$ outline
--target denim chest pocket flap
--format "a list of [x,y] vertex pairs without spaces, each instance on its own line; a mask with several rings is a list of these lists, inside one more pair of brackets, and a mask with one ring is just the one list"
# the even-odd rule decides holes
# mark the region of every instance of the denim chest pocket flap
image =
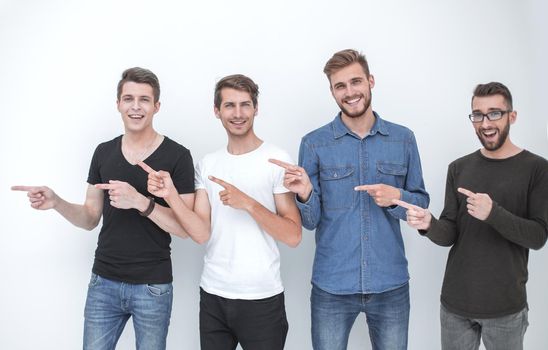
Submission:
[[396,163],[379,162],[378,164],[377,162],[377,168],[379,172],[385,174],[389,175],[404,176],[407,174],[407,168],[405,165]]
[[352,167],[339,167],[337,168],[325,168],[320,170],[320,179],[325,181],[336,180],[342,179],[351,176],[354,172],[354,168]]
[[403,188],[404,181],[407,174],[408,167],[402,164],[383,162],[377,162],[377,180],[382,183],[400,188]]

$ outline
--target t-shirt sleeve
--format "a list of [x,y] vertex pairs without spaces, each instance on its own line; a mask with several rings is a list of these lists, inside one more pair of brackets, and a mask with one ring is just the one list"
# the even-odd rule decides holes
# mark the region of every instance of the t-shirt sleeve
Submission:
[[203,177],[202,170],[204,165],[204,161],[203,159],[196,165],[195,172],[195,180],[194,178],[196,190],[201,189],[206,189],[205,184],[205,179],[203,179]]
[[182,152],[175,165],[172,177],[173,182],[179,194],[194,193],[195,189],[194,180],[194,169],[192,157],[190,151],[185,148]]
[[87,182],[92,185],[98,184],[103,182],[101,178],[100,171],[99,160],[100,156],[99,155],[101,151],[100,149],[102,145],[98,145],[95,150],[92,158],[88,174],[88,177]]
[[[273,167],[273,194],[279,194],[289,192],[289,190],[283,185],[284,181],[285,170],[281,167],[274,164],[270,163]],[[275,158],[280,160],[291,164],[295,164],[293,160],[288,153],[284,151],[280,151]]]

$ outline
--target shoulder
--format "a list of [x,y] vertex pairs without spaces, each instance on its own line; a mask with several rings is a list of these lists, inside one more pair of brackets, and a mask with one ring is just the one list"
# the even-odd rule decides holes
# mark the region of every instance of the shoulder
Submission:
[[292,162],[292,161],[291,157],[287,151],[276,145],[265,142],[262,146],[261,149],[263,153],[266,158],[273,158],[281,160],[288,162]]
[[470,163],[474,163],[482,160],[482,158],[479,153],[481,152],[477,149],[476,151],[458,158],[450,163],[449,166],[450,169],[454,169],[461,168],[461,167],[469,165]]
[[103,142],[97,145],[94,152],[96,155],[109,154],[113,152],[115,150],[120,148],[121,147],[121,143],[122,135],[120,135],[108,141]]
[[313,130],[306,134],[302,137],[302,141],[305,143],[313,143],[318,140],[324,139],[327,137],[333,137],[333,121],[330,122],[318,128]]
[[407,139],[414,139],[414,134],[412,130],[407,127],[403,125],[388,121],[384,119],[381,119],[381,123],[382,121],[384,128],[389,132],[387,133],[391,136],[399,137],[403,137]]
[[186,154],[190,155],[190,150],[181,144],[173,140],[166,136],[164,136],[164,140],[163,143],[165,148],[169,151]]

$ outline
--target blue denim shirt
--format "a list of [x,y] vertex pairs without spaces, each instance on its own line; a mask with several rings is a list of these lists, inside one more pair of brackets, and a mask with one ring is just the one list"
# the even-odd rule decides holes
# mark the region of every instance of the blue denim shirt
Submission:
[[383,183],[400,189],[402,200],[426,208],[429,203],[429,196],[425,189],[417,145],[412,131],[404,127],[384,120],[374,113],[376,120],[369,134],[362,139],[345,126],[339,113],[332,122],[304,136],[299,150],[299,164],[307,171],[314,189],[307,203],[297,202],[302,218],[303,226],[310,230],[316,229],[316,249],[313,270],[312,283],[321,289],[333,294],[378,293],[394,289],[407,283],[409,277],[399,219],[406,220],[406,209],[398,206],[384,208],[377,206],[368,193],[355,191],[354,186]]

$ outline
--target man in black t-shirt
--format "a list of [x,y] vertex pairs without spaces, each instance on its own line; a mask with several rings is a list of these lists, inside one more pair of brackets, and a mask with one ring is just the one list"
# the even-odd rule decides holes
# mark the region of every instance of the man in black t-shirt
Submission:
[[511,93],[502,83],[492,83],[477,85],[472,100],[472,112],[469,116],[483,148],[451,163],[448,170],[444,210],[438,219],[434,218],[428,210],[399,201],[393,203],[407,208],[407,222],[439,246],[451,246],[447,262],[441,297],[441,337],[443,350],[459,350],[478,349],[482,338],[486,350],[523,350],[523,341],[528,322],[528,309],[526,293],[527,269],[529,249],[540,249],[546,242],[548,234],[548,161],[543,158],[513,144],[509,137],[510,126],[517,119],[517,112],[513,110]]
[[173,182],[184,203],[192,208],[194,199],[194,170],[190,152],[184,147],[154,131],[153,118],[160,108],[159,96],[160,90],[158,79],[151,71],[137,67],[125,70],[118,85],[117,98],[117,107],[122,117],[125,133],[98,146],[93,156],[89,172],[86,199],[82,205],[67,202],[46,186],[13,186],[13,190],[26,191],[33,208],[41,210],[54,209],[74,225],[89,230],[95,228],[103,216],[85,308],[84,349],[114,349],[127,320],[133,316],[137,349],[165,349],[172,304],[172,274],[170,252],[171,233],[186,238],[186,232],[176,221],[170,209],[162,198],[154,197],[147,192],[147,173],[135,164],[144,160],[154,168],[169,171],[173,176]]

